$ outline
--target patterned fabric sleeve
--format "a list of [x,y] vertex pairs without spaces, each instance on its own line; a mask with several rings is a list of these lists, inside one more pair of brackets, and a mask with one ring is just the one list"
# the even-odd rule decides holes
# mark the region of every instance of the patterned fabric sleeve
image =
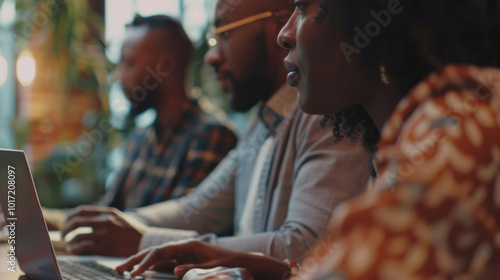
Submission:
[[304,271],[301,279],[473,279],[487,267],[500,263],[500,74],[498,70],[459,66],[451,66],[420,84],[399,106],[384,129],[377,158],[380,174],[378,188],[387,191],[364,195],[345,206],[343,213],[334,223],[328,249],[324,250],[319,269]]
[[194,100],[190,106],[186,108],[182,115],[182,122],[175,124],[169,124],[165,125],[164,137],[159,141],[154,124],[142,130],[136,130],[128,140],[124,163],[113,184],[106,192],[100,204],[124,210],[130,210],[172,199],[177,199],[189,193],[212,171],[231,149],[235,147],[237,140],[236,136],[227,124],[202,111],[198,106]]
[[237,139],[233,131],[224,126],[214,125],[205,125],[189,146],[188,151],[183,163],[177,166],[182,166],[183,170],[177,170],[176,186],[172,192],[171,199],[175,199],[183,196],[191,192],[219,163],[227,154],[231,150],[236,146]]

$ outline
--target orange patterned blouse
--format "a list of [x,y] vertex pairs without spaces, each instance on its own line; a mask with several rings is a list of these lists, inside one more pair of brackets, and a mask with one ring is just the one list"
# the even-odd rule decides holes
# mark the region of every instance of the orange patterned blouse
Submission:
[[382,191],[368,193],[344,205],[333,222],[332,233],[302,264],[304,268],[297,279],[384,279],[411,280],[415,279],[438,280],[473,279],[487,267],[494,263],[500,267],[500,69],[454,65],[432,75],[413,89],[408,97],[401,102],[383,129],[375,164],[380,173],[374,188]]

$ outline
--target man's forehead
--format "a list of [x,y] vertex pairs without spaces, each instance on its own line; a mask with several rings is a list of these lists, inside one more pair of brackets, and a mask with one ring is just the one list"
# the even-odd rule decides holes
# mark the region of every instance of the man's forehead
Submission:
[[248,14],[252,14],[252,6],[251,1],[245,0],[218,0],[216,8],[216,12],[215,25],[218,26],[225,24],[232,21],[240,19],[244,17]]
[[144,39],[147,35],[149,31],[149,28],[146,26],[129,26],[131,27],[127,27],[124,34],[125,36],[125,40],[129,41],[133,41],[140,40]]
[[121,49],[122,49],[122,54],[130,54],[135,53],[140,50],[145,48],[152,44],[151,39],[150,33],[151,33],[149,28],[145,26],[136,26],[132,27],[127,27],[124,38]]
[[288,9],[293,10],[291,3],[294,2],[291,0],[219,0],[217,3],[215,15],[216,15],[215,21],[215,25],[218,26],[222,25],[251,16],[261,13],[270,11],[274,12],[275,11],[287,10]]

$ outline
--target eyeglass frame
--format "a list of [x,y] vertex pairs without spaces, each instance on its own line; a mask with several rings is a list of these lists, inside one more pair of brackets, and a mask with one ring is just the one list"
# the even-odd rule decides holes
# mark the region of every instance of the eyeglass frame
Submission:
[[[208,29],[207,36],[207,41],[210,47],[215,47],[218,43],[216,36],[243,26],[265,19],[270,18],[274,16],[282,16],[285,14],[282,12],[274,12],[268,11],[244,18],[228,24],[218,27],[212,26]],[[210,43],[212,39],[216,41],[214,43]]]

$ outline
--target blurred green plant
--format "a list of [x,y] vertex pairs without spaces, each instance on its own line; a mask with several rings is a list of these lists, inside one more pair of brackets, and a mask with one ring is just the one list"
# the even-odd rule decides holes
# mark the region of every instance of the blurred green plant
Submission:
[[[62,103],[62,121],[74,114],[75,106],[84,106],[76,103],[83,97],[95,101],[81,117],[80,134],[98,129],[99,124],[109,119],[108,78],[114,67],[105,56],[104,31],[104,18],[91,8],[88,0],[16,0],[16,19],[13,28],[17,50],[30,50],[37,61],[37,76],[32,87],[50,91]],[[118,131],[103,131],[103,138],[91,145],[91,152],[82,154],[77,164],[68,166],[68,151],[75,150],[83,138],[74,134],[63,132],[59,133],[52,153],[33,167],[34,175],[42,204],[49,207],[69,207],[81,203],[89,203],[96,199],[102,191],[106,174],[106,155],[120,142],[121,136]],[[17,119],[14,124],[17,148],[23,148],[30,140],[29,134],[39,125],[38,121]],[[59,163],[63,169],[55,167]]]
[[58,72],[54,75],[54,79],[60,79],[61,83],[53,86],[63,86],[66,91],[70,91],[75,86],[86,91],[99,93],[105,95],[107,85],[106,81],[107,75],[113,66],[105,56],[105,46],[103,41],[104,23],[102,16],[89,8],[88,0],[16,0],[16,19],[13,29],[16,39],[17,48],[21,50],[34,48],[41,54],[50,57],[56,57],[60,59],[54,62],[52,70]]

